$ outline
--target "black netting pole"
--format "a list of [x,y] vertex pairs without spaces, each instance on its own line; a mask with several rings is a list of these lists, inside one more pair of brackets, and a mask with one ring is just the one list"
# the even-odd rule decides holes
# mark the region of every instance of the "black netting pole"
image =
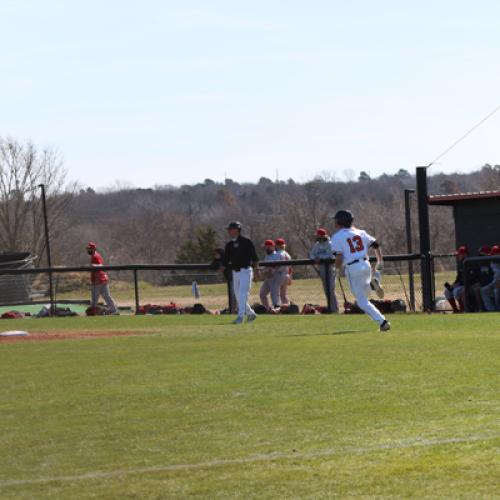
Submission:
[[[413,189],[404,189],[405,201],[405,215],[406,227],[407,249],[407,254],[413,254],[412,243],[411,211],[410,208],[410,195],[416,191]],[[413,260],[408,260],[409,291],[410,304],[409,304],[411,312],[415,312],[415,301],[414,278]]]
[[135,314],[139,314],[140,303],[139,294],[138,280],[137,269],[134,269],[133,274],[134,272],[134,283],[135,303]]
[[328,313],[332,313],[331,281],[331,279],[330,268],[331,264],[325,261],[322,265],[324,266],[324,270],[325,288],[327,303],[327,309]]

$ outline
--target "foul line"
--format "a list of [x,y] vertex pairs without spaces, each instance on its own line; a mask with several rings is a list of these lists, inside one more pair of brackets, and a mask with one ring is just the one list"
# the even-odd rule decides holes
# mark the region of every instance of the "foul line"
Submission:
[[76,475],[60,476],[32,479],[10,480],[0,480],[0,487],[48,483],[53,482],[70,482],[114,477],[135,474],[166,472],[185,471],[223,466],[275,461],[285,459],[312,459],[345,453],[360,454],[383,450],[404,449],[411,448],[484,441],[500,439],[500,434],[488,436],[473,436],[462,438],[401,440],[397,442],[377,445],[371,447],[357,448],[332,448],[304,453],[296,452],[282,453],[278,452],[235,459],[223,459],[191,464],[178,464],[109,471],[97,471]]

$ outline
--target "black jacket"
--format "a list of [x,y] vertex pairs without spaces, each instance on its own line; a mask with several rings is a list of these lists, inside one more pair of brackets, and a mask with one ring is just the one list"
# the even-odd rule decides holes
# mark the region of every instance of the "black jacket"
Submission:
[[226,244],[224,254],[224,266],[233,270],[238,271],[242,268],[248,268],[259,261],[254,245],[251,240],[240,235],[235,241],[230,241]]

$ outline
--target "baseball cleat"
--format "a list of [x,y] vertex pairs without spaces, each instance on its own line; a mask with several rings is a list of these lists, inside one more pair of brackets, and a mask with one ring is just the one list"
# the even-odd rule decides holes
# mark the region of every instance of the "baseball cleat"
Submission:
[[256,318],[257,320],[257,316],[255,313],[253,314],[248,315],[247,320],[247,322],[253,322]]
[[383,323],[380,324],[380,328],[379,331],[381,332],[385,332],[390,330],[391,326],[391,324],[386,320],[384,320]]
[[234,324],[242,324],[243,322],[243,317],[239,317],[239,316],[231,323]]
[[370,285],[371,289],[375,291],[376,294],[381,300],[384,296],[384,291],[378,279],[376,278],[372,278]]

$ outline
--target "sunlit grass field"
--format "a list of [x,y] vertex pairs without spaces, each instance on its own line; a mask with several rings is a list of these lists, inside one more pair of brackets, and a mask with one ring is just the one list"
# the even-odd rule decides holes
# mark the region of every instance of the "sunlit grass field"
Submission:
[[[0,343],[0,415],[0,498],[345,498],[357,496],[460,498],[492,498],[500,496],[500,313],[452,315],[392,315],[392,332],[382,335],[366,316],[260,317],[255,323],[234,326],[228,316],[172,316],[68,318],[11,321],[8,326],[33,332],[102,333],[102,338]],[[110,331],[135,334],[127,337],[105,337]]]

